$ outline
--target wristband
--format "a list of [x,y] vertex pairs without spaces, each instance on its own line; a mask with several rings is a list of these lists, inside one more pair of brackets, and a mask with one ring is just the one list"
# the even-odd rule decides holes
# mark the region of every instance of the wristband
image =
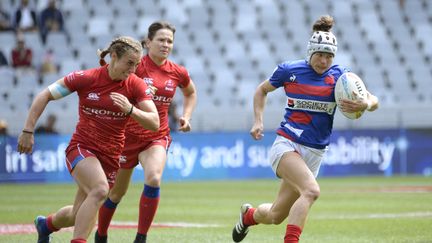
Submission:
[[129,116],[132,114],[134,106],[132,104],[131,107],[128,113],[126,114]]
[[32,134],[34,133],[32,131],[22,130],[23,133]]

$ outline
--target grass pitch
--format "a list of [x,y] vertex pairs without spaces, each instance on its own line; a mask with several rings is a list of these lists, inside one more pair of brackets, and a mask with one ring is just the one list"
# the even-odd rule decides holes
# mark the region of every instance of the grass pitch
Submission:
[[[311,209],[307,223],[301,238],[301,242],[336,243],[393,242],[432,242],[432,178],[424,177],[362,177],[350,178],[319,178],[321,189],[321,196]],[[185,243],[202,242],[217,243],[231,242],[231,231],[238,218],[240,204],[248,202],[255,206],[264,202],[272,202],[278,190],[279,180],[269,180],[176,182],[167,182],[162,185],[160,205],[154,223],[160,226],[170,223],[177,223],[186,227],[154,227],[149,230],[148,242],[168,242]],[[32,224],[34,217],[40,214],[46,215],[73,201],[76,187],[72,184],[45,185],[41,184],[2,184],[0,188],[0,242],[36,242],[36,233],[9,234],[6,226],[17,224]],[[113,220],[117,223],[125,225],[137,222],[139,196],[142,190],[142,184],[132,184],[126,197],[119,206]],[[251,227],[249,234],[243,242],[283,242],[286,222],[280,225],[261,225]],[[113,228],[109,232],[109,242],[132,242],[136,231],[133,227],[128,229]],[[53,234],[53,242],[70,242],[72,234],[70,230],[67,230]],[[88,242],[93,242],[93,233],[89,238]]]

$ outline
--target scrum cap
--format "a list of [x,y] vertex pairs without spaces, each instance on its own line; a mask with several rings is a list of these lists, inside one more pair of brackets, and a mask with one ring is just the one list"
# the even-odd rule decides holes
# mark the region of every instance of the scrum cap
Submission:
[[306,59],[309,63],[312,56],[315,52],[323,52],[330,53],[334,55],[336,55],[337,49],[337,42],[336,38],[333,33],[329,32],[321,31],[315,31],[310,39],[308,43],[307,50],[307,55]]

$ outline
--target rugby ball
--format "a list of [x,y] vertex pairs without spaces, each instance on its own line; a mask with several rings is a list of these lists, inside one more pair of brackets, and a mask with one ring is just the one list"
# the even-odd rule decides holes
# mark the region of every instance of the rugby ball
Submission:
[[[365,99],[367,96],[367,91],[365,86],[361,78],[354,73],[350,72],[346,72],[339,77],[336,83],[335,90],[335,96],[336,104],[339,106],[341,99],[348,99],[352,100]],[[364,112],[365,111],[361,111],[352,113],[344,112],[339,109],[342,114],[346,117],[350,119],[357,119],[361,117]],[[357,95],[357,98],[353,94],[354,91]]]

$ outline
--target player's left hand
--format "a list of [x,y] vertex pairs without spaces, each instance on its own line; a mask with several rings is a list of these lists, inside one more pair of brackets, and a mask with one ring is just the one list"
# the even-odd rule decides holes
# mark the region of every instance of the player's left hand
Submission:
[[345,112],[352,113],[366,110],[368,106],[368,104],[367,100],[363,98],[359,98],[358,94],[355,92],[353,92],[353,100],[349,99],[342,99],[340,105],[339,103],[339,108],[343,111]]
[[179,126],[178,130],[184,132],[188,132],[192,129],[191,128],[190,120],[183,117],[180,117],[179,119],[179,123],[180,127]]

